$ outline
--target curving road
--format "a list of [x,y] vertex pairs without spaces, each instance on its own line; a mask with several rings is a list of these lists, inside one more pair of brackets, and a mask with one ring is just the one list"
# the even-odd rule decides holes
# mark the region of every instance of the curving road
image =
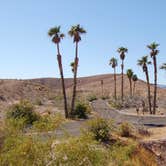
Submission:
[[102,100],[96,100],[91,103],[93,110],[94,111],[101,117],[107,119],[112,119],[116,122],[115,123],[129,122],[136,125],[140,125],[155,126],[165,126],[166,124],[166,116],[162,115],[131,115],[120,112],[121,111],[111,109],[106,101]]

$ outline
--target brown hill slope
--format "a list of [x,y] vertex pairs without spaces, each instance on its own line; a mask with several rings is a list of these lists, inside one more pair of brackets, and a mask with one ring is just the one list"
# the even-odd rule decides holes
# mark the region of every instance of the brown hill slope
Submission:
[[[23,99],[25,98],[35,100],[33,99],[40,98],[38,97],[48,99],[50,95],[52,95],[56,93],[59,93],[61,89],[60,79],[56,78],[38,78],[40,79],[19,80],[12,79],[0,80],[0,101],[3,102],[8,102]],[[78,86],[77,90],[85,95],[93,94],[102,96],[101,95],[101,81],[102,79],[104,83],[103,88],[104,86],[104,94],[106,95],[110,95],[110,97],[113,93],[114,88],[114,84],[113,75],[111,74],[105,74],[103,75],[99,75],[87,77],[82,77],[78,79]],[[136,86],[136,94],[139,95],[146,97],[147,95],[146,83],[144,81],[140,80],[138,80]],[[66,78],[65,81],[67,90],[69,95],[71,94],[73,79],[71,78]],[[158,88],[158,98],[162,100],[166,98],[166,89]],[[125,75],[124,80],[124,90],[126,95],[129,95],[129,82],[127,77]],[[120,94],[121,88],[121,76],[117,74],[117,93]],[[153,86],[151,86],[152,91],[153,93]]]

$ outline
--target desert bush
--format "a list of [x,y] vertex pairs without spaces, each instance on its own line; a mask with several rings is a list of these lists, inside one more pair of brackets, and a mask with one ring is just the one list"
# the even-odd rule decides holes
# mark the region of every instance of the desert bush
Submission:
[[110,106],[116,109],[120,109],[123,108],[123,103],[121,99],[116,99],[118,100],[113,99],[109,101]]
[[36,99],[35,104],[39,106],[43,105],[42,100],[40,99]]
[[110,132],[111,126],[108,121],[105,120],[101,118],[98,118],[94,119],[88,122],[88,131],[92,133],[95,140],[103,142],[108,141],[110,138]]
[[109,95],[106,95],[101,97],[102,100],[106,100],[109,99]]
[[134,162],[130,162],[132,161],[132,156],[135,151],[136,147],[136,144],[132,142],[128,143],[130,144],[123,145],[122,143],[118,142],[117,143],[111,146],[110,149],[110,153],[111,161],[112,165],[121,166],[130,166],[128,165],[136,166]]
[[97,100],[97,99],[96,95],[91,95],[90,96],[89,95],[87,99],[90,103],[91,102],[95,100]]
[[3,145],[1,149],[0,156],[0,160],[1,166],[11,165],[16,166],[23,166],[21,165],[29,166],[33,166],[35,165],[42,166],[47,164],[51,158],[50,153],[51,145],[50,141],[46,141],[36,140],[31,137],[23,136],[24,135],[20,135],[16,136],[10,136],[6,138]]
[[132,134],[131,135],[132,131],[132,126],[127,122],[123,122],[119,127],[119,132],[120,136],[125,137],[130,137]]
[[55,148],[54,153],[55,151],[55,160],[53,163],[53,165],[57,165],[76,166],[99,166],[104,166],[108,165],[109,161],[108,151],[102,146],[95,142],[91,137],[83,136],[84,137],[76,138],[71,138],[66,141],[63,143],[56,145]]
[[33,129],[40,132],[46,131],[50,131],[55,129],[60,126],[60,125],[64,120],[64,118],[59,114],[55,114],[57,115],[46,115],[42,117],[37,121],[36,120],[33,124]]
[[10,119],[10,118],[17,119],[22,119],[23,117],[25,124],[27,124],[28,125],[33,123],[35,121],[39,119],[39,117],[33,110],[33,106],[30,102],[23,100],[24,101],[20,101],[20,103],[12,105],[9,109],[7,113],[7,118]]
[[151,134],[146,127],[142,126],[140,127],[139,127],[137,131],[139,132],[137,133],[143,136],[150,136]]
[[81,102],[77,102],[79,103],[76,103],[76,106],[74,111],[72,115],[74,117],[83,119],[87,119],[89,112],[90,114],[89,110],[89,106],[86,104]]

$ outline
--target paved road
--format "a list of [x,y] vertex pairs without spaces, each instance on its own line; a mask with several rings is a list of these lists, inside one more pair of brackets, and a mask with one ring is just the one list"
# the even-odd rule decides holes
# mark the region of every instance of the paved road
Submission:
[[[91,104],[93,111],[95,111],[99,117],[101,117],[105,119],[113,119],[116,124],[119,124],[123,122],[129,122],[137,126],[138,125],[146,125],[150,127],[151,126],[161,126],[166,125],[166,116],[159,116],[155,115],[144,116],[130,115],[122,113],[119,111],[111,109],[110,108],[106,101],[102,100],[95,100],[97,101],[93,101]],[[44,136],[44,138],[47,134],[47,136],[51,136],[62,137],[66,135],[67,136],[79,136],[81,132],[81,129],[86,128],[86,127],[85,123],[89,120],[72,120],[74,121],[70,121],[63,124],[55,131],[43,133],[40,134]],[[92,116],[90,119],[93,118]]]
[[110,108],[107,102],[103,100],[96,100],[91,103],[93,110],[101,117],[106,119],[110,119],[110,118],[114,120],[115,122],[116,123],[129,122],[136,125],[140,125],[155,126],[165,126],[166,124],[166,116],[162,115],[131,115],[123,113],[117,110],[110,109]]

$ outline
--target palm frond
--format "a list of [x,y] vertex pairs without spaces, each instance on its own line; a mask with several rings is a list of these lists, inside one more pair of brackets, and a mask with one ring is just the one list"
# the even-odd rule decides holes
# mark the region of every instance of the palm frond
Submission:
[[84,28],[82,26],[81,28],[79,24],[76,25],[71,27],[71,28],[68,32],[69,35],[74,38],[73,41],[75,42],[79,42],[81,39],[81,34],[85,34],[86,32]]
[[118,65],[118,62],[116,58],[114,57],[112,57],[109,62],[109,65],[111,65],[113,69],[114,68]]
[[133,74],[132,79],[134,82],[138,80],[138,78],[136,74]]
[[57,26],[52,28],[48,31],[48,35],[51,36],[56,35],[54,34],[59,34],[60,32],[60,26]]
[[154,42],[149,45],[147,45],[148,48],[152,50],[158,49],[156,48],[160,45],[158,43]]
[[126,73],[128,77],[128,78],[132,78],[133,74],[133,73],[132,69],[128,69]]
[[166,63],[163,63],[160,67],[160,69],[162,69],[166,70]]

